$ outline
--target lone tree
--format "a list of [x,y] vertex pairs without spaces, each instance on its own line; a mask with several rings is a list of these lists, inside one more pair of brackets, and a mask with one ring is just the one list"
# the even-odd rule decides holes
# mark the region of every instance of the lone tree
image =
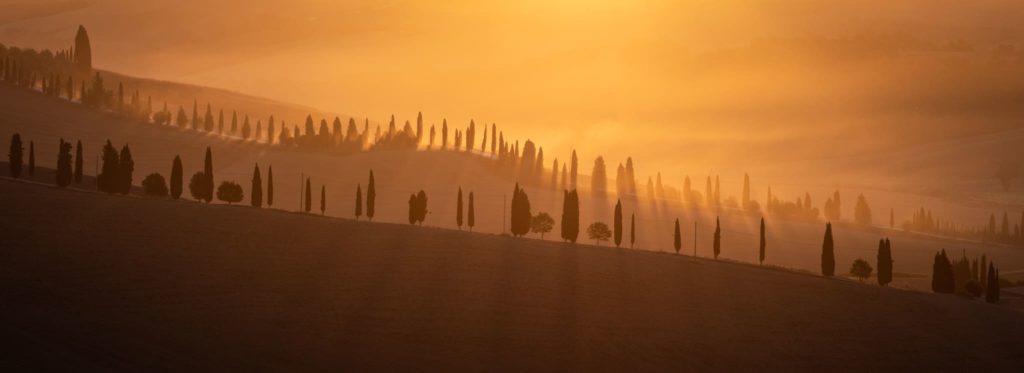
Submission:
[[59,141],[59,145],[56,169],[56,185],[63,188],[71,184],[73,174],[71,164],[71,144],[66,142],[61,138]]
[[104,146],[102,152],[102,157],[103,163],[100,175],[97,176],[98,190],[111,194],[118,192],[118,180],[120,179],[118,175],[120,170],[119,164],[119,157],[118,153],[109,140]]
[[830,277],[834,275],[835,266],[834,247],[831,223],[827,223],[823,242],[821,260],[821,266],[822,274],[827,277]]
[[606,224],[602,222],[595,222],[590,225],[587,230],[588,236],[591,239],[595,240],[595,244],[599,246],[601,241],[606,241],[611,238],[612,232]]
[[873,268],[865,260],[861,259],[856,259],[853,263],[850,269],[850,274],[854,276],[859,278],[861,282],[862,282],[872,274]]
[[532,218],[530,226],[531,232],[540,234],[542,241],[544,238],[544,234],[548,233],[552,230],[554,225],[554,221],[552,217],[548,214],[542,211]]
[[366,216],[371,222],[375,213],[375,200],[376,196],[374,175],[372,170],[370,170],[369,180],[368,185],[366,197]]
[[266,197],[268,207],[272,206],[273,202],[273,176],[272,165],[268,166],[267,187],[267,199]]
[[189,183],[189,191],[192,198],[198,201],[202,201],[205,199],[206,187],[206,176],[200,171],[198,171],[191,176]]
[[84,163],[83,155],[83,151],[80,139],[76,144],[75,158],[74,169],[74,180],[76,184],[81,183],[83,176],[83,161]]
[[153,173],[148,175],[143,179],[142,183],[144,194],[148,196],[159,197],[166,197],[168,194],[168,188],[163,176],[158,173]]
[[630,245],[631,249],[634,248],[635,243],[636,239],[635,222],[635,214],[631,214],[630,231]]
[[132,158],[131,152],[127,144],[122,147],[119,158],[118,167],[119,167],[118,174],[118,179],[117,192],[124,194],[128,194],[130,191],[132,183],[134,167],[134,162]]
[[765,253],[766,246],[765,221],[762,216],[760,224],[760,234],[759,257],[759,262],[762,266],[765,259],[766,254]]
[[622,239],[623,231],[622,216],[622,212],[621,199],[618,199],[614,211],[614,218],[613,222],[614,232],[614,242],[617,248],[620,246]]
[[713,251],[714,257],[717,261],[719,255],[721,251],[721,232],[719,218],[716,217],[716,227],[713,236]]
[[321,191],[320,208],[320,209],[322,216],[325,215],[326,207],[326,192],[325,185],[322,185]]
[[673,246],[678,256],[681,249],[681,234],[680,230],[679,219],[677,218],[674,225],[674,237]]
[[516,182],[514,189],[511,205],[511,233],[515,236],[523,236],[529,232],[532,217],[530,204],[528,196],[524,190]]
[[203,198],[207,203],[211,202],[213,195],[214,176],[213,174],[212,153],[209,145],[206,149],[204,164],[204,171],[203,173],[206,178],[204,182],[205,189],[204,191]]
[[252,206],[258,208],[262,207],[262,182],[259,168],[257,163],[254,167],[253,175],[251,185],[251,194],[250,192]]
[[417,193],[410,195],[409,204],[409,210],[408,219],[409,223],[414,225],[418,223],[421,225],[424,221],[427,213],[427,197],[424,191],[422,189]]
[[986,281],[985,296],[986,302],[991,303],[998,303],[1000,296],[1000,287],[998,275],[998,271],[990,261],[988,268]]
[[579,200],[577,191],[575,190],[563,192],[563,210],[561,218],[561,238],[565,241],[575,243],[578,237],[579,229]]
[[310,179],[308,178],[306,179],[305,188],[305,196],[304,203],[305,201],[304,210],[308,214],[311,210],[311,188]]
[[20,177],[23,165],[23,147],[20,134],[16,133],[12,136],[9,154],[9,168],[10,176],[14,178]]
[[354,210],[356,221],[360,218],[362,214],[362,196],[361,185],[357,184],[357,188],[355,200],[355,212]]
[[475,225],[475,216],[474,197],[474,193],[470,191],[468,198],[467,224],[471,232]]
[[456,220],[458,228],[460,232],[463,224],[463,196],[461,186],[458,190],[457,199],[457,203]]
[[936,254],[933,263],[932,290],[936,293],[951,294],[955,289],[955,281],[952,266],[944,249],[941,252]]
[[182,163],[179,155],[173,159],[172,168],[170,179],[170,191],[172,199],[179,199],[182,193],[183,177]]
[[892,268],[893,262],[891,254],[891,243],[888,238],[879,241],[879,246],[876,265],[877,267],[877,276],[879,285],[885,286],[892,281]]
[[236,183],[230,181],[226,181],[221,183],[217,189],[216,195],[218,200],[226,202],[230,205],[230,204],[242,201],[243,197],[242,187]]

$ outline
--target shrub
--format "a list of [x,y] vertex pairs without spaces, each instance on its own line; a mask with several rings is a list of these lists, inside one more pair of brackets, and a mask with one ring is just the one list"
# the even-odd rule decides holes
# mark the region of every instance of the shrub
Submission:
[[218,200],[226,202],[230,204],[242,201],[243,197],[242,188],[237,183],[226,181],[221,183],[217,189],[216,195]]
[[873,270],[873,269],[865,260],[861,259],[856,259],[853,263],[850,270],[850,274],[858,278],[862,281],[870,276]]
[[145,195],[157,197],[164,197],[168,195],[168,188],[164,177],[158,173],[152,173],[145,177],[142,183]]
[[192,197],[197,200],[202,200],[205,198],[206,188],[206,184],[207,178],[203,172],[196,172],[191,178],[189,184],[189,190]]

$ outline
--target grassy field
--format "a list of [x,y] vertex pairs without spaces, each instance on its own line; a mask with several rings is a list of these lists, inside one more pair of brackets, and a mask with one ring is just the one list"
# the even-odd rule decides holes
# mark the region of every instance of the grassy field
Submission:
[[3,180],[0,185],[4,245],[0,245],[0,329],[5,341],[3,365],[8,369],[212,370],[370,368],[413,370],[832,370],[1000,370],[1024,364],[1018,337],[1024,334],[1020,311],[953,297],[864,285],[849,281],[659,253],[560,243],[398,224],[372,223],[234,206],[116,196]]

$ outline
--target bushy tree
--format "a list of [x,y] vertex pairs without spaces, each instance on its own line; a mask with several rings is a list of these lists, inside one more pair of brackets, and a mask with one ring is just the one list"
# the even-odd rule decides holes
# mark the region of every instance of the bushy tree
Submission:
[[540,234],[542,241],[544,238],[544,234],[548,233],[552,230],[554,225],[554,221],[552,217],[546,213],[542,212],[534,216],[531,220],[530,228],[531,232]]
[[179,199],[182,193],[183,187],[183,174],[182,163],[180,157],[176,155],[173,161],[172,165],[172,169],[170,179],[170,194],[173,199]]
[[590,225],[587,230],[588,236],[591,239],[595,240],[595,245],[600,245],[600,241],[606,241],[611,238],[612,232],[606,224],[602,222],[595,222]]
[[422,225],[428,212],[427,207],[427,197],[424,191],[421,190],[417,193],[410,195],[409,206],[409,223]]
[[164,197],[168,195],[168,188],[163,176],[158,173],[153,173],[148,175],[143,179],[142,184],[145,195],[156,197]]
[[853,263],[850,269],[850,273],[851,275],[859,278],[861,282],[870,276],[873,270],[873,269],[865,260],[861,259],[856,259]]
[[216,194],[218,200],[229,203],[229,205],[235,203],[242,201],[243,197],[243,192],[241,186],[236,183],[229,181],[224,181],[218,186]]
[[189,182],[189,191],[192,198],[198,200],[196,201],[201,201],[205,200],[207,190],[206,185],[207,179],[203,172],[200,171],[193,174]]
[[826,230],[823,242],[821,260],[821,264],[822,274],[827,277],[833,277],[835,268],[834,246],[831,223],[826,223]]
[[23,147],[20,134],[16,133],[12,136],[9,154],[9,168],[10,176],[14,178],[20,177],[23,165]]

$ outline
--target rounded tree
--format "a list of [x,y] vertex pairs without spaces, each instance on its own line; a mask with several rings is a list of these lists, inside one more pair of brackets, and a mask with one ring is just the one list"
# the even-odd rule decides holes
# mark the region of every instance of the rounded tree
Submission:
[[236,183],[228,181],[224,181],[218,186],[216,194],[218,200],[226,202],[229,204],[240,202],[243,198],[243,194],[241,186]]
[[168,194],[168,188],[163,176],[158,173],[153,173],[148,175],[143,179],[142,183],[144,194],[148,196],[159,197],[166,197]]

